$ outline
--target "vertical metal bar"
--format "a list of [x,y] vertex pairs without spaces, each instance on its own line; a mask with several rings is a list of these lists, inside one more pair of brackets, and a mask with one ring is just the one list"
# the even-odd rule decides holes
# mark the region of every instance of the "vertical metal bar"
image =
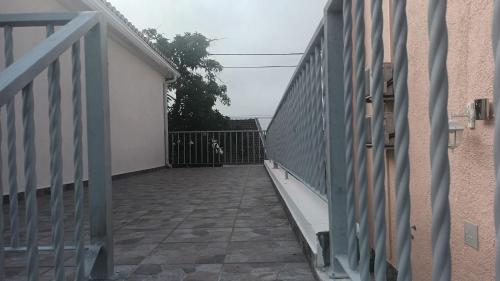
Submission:
[[[62,281],[65,279],[64,268],[64,220],[62,178],[62,154],[61,147],[62,143],[61,128],[61,100],[60,77],[60,67],[59,60],[57,59],[49,65],[48,72],[48,76],[49,88],[48,92],[49,104],[49,124],[50,146],[50,161],[51,207],[52,241],[54,245],[55,267],[55,280]],[[54,25],[47,25],[47,38],[54,33]]]
[[176,143],[177,149],[177,164],[180,164],[180,134],[181,133],[177,132],[177,139]]
[[198,164],[198,136],[197,138],[198,133],[195,133],[195,163]]
[[494,210],[496,242],[495,246],[496,258],[495,266],[496,268],[496,280],[500,281],[500,143],[500,76],[500,0],[495,0],[493,14],[492,42],[493,48],[493,55],[495,62],[495,70],[493,92],[493,111],[495,115],[495,120],[494,147],[495,179],[496,177],[495,190],[495,206]]
[[316,47],[315,51],[314,66],[314,93],[315,100],[314,111],[316,111],[315,116],[314,124],[315,138],[315,143],[317,147],[315,151],[315,157],[317,164],[317,171],[315,171],[315,176],[317,185],[321,191],[322,194],[326,194],[326,191],[324,181],[325,174],[324,155],[324,134],[322,121],[323,111],[322,101],[321,80],[321,41],[320,44]]
[[358,174],[360,217],[360,250],[360,274],[362,280],[369,280],[370,276],[369,270],[370,256],[369,233],[368,225],[369,221],[368,202],[368,195],[366,157],[365,107],[365,53],[365,41],[364,0],[355,0],[355,23],[356,35],[355,39],[356,53],[356,70],[355,68],[357,85],[356,94],[356,125],[358,140],[358,147],[357,152],[358,159],[357,163],[358,167]]
[[221,146],[221,140],[220,136],[221,136],[220,132],[218,132],[218,139],[217,141],[219,145],[219,147],[218,160],[220,165],[221,160],[221,156],[220,152]]
[[[64,211],[62,183],[62,156],[61,147],[62,143],[61,130],[61,91],[60,80],[61,72],[58,58],[49,67],[48,71],[49,91],[49,122],[50,144],[50,163],[51,211],[52,233],[52,243],[54,244],[55,266],[55,276],[56,280],[60,281],[64,280]],[[54,33],[54,25],[47,25],[47,38]]]
[[258,160],[260,164],[262,161],[262,150],[261,152],[262,146],[262,138],[260,134],[261,134],[261,131],[259,131],[258,134],[259,134],[258,145]]
[[343,26],[342,11],[334,10],[331,6],[325,13],[324,37],[325,43],[325,81],[324,81],[326,105],[326,174],[328,198],[330,248],[331,274],[335,277],[345,277],[343,267],[336,258],[347,255],[347,240],[346,191],[346,186],[345,131],[338,128],[345,128],[344,117],[344,98],[343,93],[344,87],[344,83],[342,75],[337,75],[343,71],[343,61],[342,57],[343,49],[342,30]]
[[253,131],[252,134],[252,146],[253,162],[255,165],[256,161],[256,155],[255,140],[255,131]]
[[241,135],[241,139],[240,137],[241,143],[240,142],[241,148],[241,156],[240,163],[241,165],[244,161],[244,138],[243,134],[245,133],[241,132],[240,131]]
[[[313,60],[313,54],[311,54],[308,59],[304,71],[304,95],[305,101],[303,105],[299,104],[297,105],[303,107],[304,113],[308,113],[303,115],[301,139],[300,142],[302,143],[304,159],[305,160],[298,164],[303,167],[304,177],[311,187],[318,191],[318,186],[313,184],[314,180],[313,174],[316,169],[315,165],[314,156],[313,133],[313,128],[312,124],[313,116],[316,112],[312,108],[314,101],[314,95],[312,87],[311,88],[312,83],[311,78],[312,78]],[[311,163],[311,165],[303,165],[300,163]]]
[[247,157],[247,162],[250,163],[250,142],[249,133],[247,130],[246,134],[247,144],[246,143]]
[[112,210],[112,197],[110,143],[109,86],[108,82],[107,53],[107,29],[106,24],[101,18],[100,22],[85,35],[86,96],[88,152],[89,190],[90,230],[91,245],[103,245],[91,273],[91,277],[97,279],[106,279],[111,277],[114,273],[113,245]]
[[74,171],[74,192],[75,208],[75,232],[76,258],[75,281],[83,281],[85,277],[84,274],[84,238],[83,234],[84,228],[84,215],[83,211],[84,205],[83,187],[82,178],[83,172],[82,149],[82,120],[81,83],[81,72],[80,49],[80,40],[72,46],[72,76],[73,90],[72,94],[73,110],[73,143],[74,149],[73,153]]
[[494,87],[494,93],[493,102],[495,123],[494,138],[494,159],[496,182],[494,208],[495,231],[496,235],[496,280],[500,281],[500,113],[500,88],[500,0],[495,0],[494,5],[492,36],[493,53],[495,64]]
[[184,157],[183,155],[184,160],[183,158],[184,161],[183,161],[185,165],[187,163],[186,158],[186,143],[187,145],[186,138],[186,134],[184,131],[183,136],[183,151]]
[[225,164],[227,161],[227,152],[228,154],[227,145],[227,132],[225,132],[223,133],[224,141],[224,146],[223,150],[224,154],[223,155],[223,160]]
[[189,163],[191,166],[192,162],[192,142],[193,144],[192,139],[192,133],[189,133]]
[[429,113],[431,130],[430,145],[431,171],[431,189],[432,223],[431,231],[433,252],[433,261],[432,280],[451,280],[450,229],[449,189],[450,181],[450,173],[448,153],[448,112],[447,108],[448,96],[448,77],[446,64],[448,49],[448,35],[446,21],[447,0],[429,0],[428,12],[429,50],[429,70],[430,84]]
[[410,172],[409,149],[409,135],[408,112],[409,105],[408,98],[408,68],[407,37],[408,31],[406,9],[406,0],[393,0],[393,35],[394,41],[393,46],[394,70],[393,74],[394,78],[394,92],[395,98],[394,113],[396,134],[395,139],[396,175],[395,174],[396,192],[397,240],[397,259],[398,281],[412,281],[411,256],[411,250],[410,215],[411,204],[409,188]]
[[[11,240],[10,242],[12,247],[19,247],[19,227],[18,204],[17,159],[16,139],[15,112],[15,98],[13,98],[6,104],[7,120],[7,124],[8,170],[9,200],[9,212],[11,235]],[[12,26],[4,26],[5,50],[5,62],[7,67],[12,64],[14,59],[13,52],[13,43]]]
[[215,167],[215,145],[214,141],[215,137],[214,134],[215,134],[213,131],[211,140],[212,152],[212,167]]
[[238,146],[238,132],[235,132],[235,153],[236,151],[235,156],[235,161],[237,164],[238,158],[238,151],[239,153]]
[[208,132],[206,132],[206,162],[204,163],[209,164],[210,164],[210,149],[211,151],[210,133]]
[[372,29],[371,33],[372,51],[372,60],[371,65],[372,71],[371,88],[371,92],[373,96],[373,125],[372,129],[373,157],[374,196],[375,226],[375,264],[374,268],[376,281],[386,281],[386,238],[385,205],[385,156],[384,117],[383,82],[384,84],[383,69],[384,50],[383,39],[383,23],[382,0],[371,0],[371,9]]
[[169,147],[170,151],[169,156],[170,157],[169,160],[170,164],[174,165],[174,156],[173,156],[175,151],[174,150],[174,143],[175,145],[174,137],[174,133],[169,133],[169,137],[171,141],[170,142]]
[[36,163],[35,140],[34,113],[33,82],[24,87],[22,92],[23,104],[22,112],[23,116],[24,139],[23,137],[24,157],[25,191],[26,197],[26,211],[27,233],[27,248],[28,252],[27,271],[28,276],[27,280],[32,281],[38,280],[38,218],[36,192]]
[[347,204],[347,220],[348,242],[348,258],[351,269],[356,269],[358,265],[358,253],[356,236],[355,199],[354,159],[353,124],[353,91],[352,44],[352,0],[343,0],[343,44],[344,50],[343,54],[344,66],[344,94],[345,124],[346,152],[346,186],[347,192],[346,196]]
[[233,161],[233,144],[232,146],[233,142],[233,132],[230,132],[230,162],[232,165]]
[[[5,272],[4,265],[5,267],[4,242],[4,226],[3,197],[4,195],[3,190],[4,186],[3,185],[3,178],[1,172],[0,174],[0,233],[3,235],[0,235],[0,281],[4,281],[5,279]],[[0,149],[0,171],[2,171],[3,166],[2,163],[2,154]],[[1,148],[2,138],[2,132],[1,123],[0,125],[0,146]]]

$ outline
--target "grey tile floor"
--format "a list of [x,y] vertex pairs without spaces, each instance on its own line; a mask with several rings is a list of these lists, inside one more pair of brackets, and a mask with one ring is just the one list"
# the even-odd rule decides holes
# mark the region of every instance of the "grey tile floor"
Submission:
[[[243,167],[177,169],[163,170],[120,179],[113,182],[113,212],[114,218],[116,279],[135,281],[164,280],[169,281],[314,281],[313,276],[264,168],[260,166],[241,166]],[[24,280],[25,255],[21,254],[8,254],[6,258],[7,280]],[[39,197],[40,217],[40,238],[46,242],[50,241],[49,196]],[[40,280],[53,280],[52,253],[45,253],[41,255],[40,270]],[[72,192],[65,192],[66,227],[69,244],[72,236]],[[74,260],[69,252],[66,260],[68,280],[72,280]],[[21,216],[25,207],[21,204]],[[4,234],[5,239],[9,239],[8,234]]]

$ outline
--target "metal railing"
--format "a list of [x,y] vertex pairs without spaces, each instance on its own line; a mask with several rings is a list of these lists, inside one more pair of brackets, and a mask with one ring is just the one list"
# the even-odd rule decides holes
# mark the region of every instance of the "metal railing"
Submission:
[[[22,14],[0,14],[0,27],[4,29],[6,69],[0,73],[0,108],[6,108],[7,114],[6,124],[7,128],[10,240],[7,244],[0,236],[0,280],[4,279],[4,251],[27,251],[27,276],[29,281],[38,280],[39,276],[38,261],[40,251],[54,251],[55,280],[66,280],[64,263],[66,250],[74,252],[75,262],[75,280],[84,280],[88,278],[103,279],[109,278],[114,274],[113,265],[113,248],[111,214],[111,186],[107,57],[107,41],[106,24],[98,12],[83,12],[77,13]],[[34,79],[46,69],[48,70],[49,129],[50,141],[50,177],[52,244],[39,246],[38,235],[37,184],[35,151],[34,88]],[[59,58],[66,50],[71,50],[72,74],[73,140],[75,230],[74,245],[65,245],[64,234],[63,187],[62,182],[61,89],[60,84],[61,72]],[[20,239],[18,191],[16,160],[17,153],[14,99],[20,90],[22,94],[22,110],[26,219],[27,231],[26,242]],[[82,127],[81,62],[80,45],[84,37],[87,141],[88,156],[90,244],[85,247],[84,234],[84,209]],[[15,31],[19,27],[46,27],[47,38],[22,57],[15,61],[13,56]],[[4,233],[4,223],[0,220],[0,233]],[[60,26],[56,31],[54,26]]]
[[[375,260],[373,277],[378,281],[386,280],[386,251],[384,133],[384,81],[383,68],[384,54],[382,0],[371,0],[371,41],[372,51],[370,91],[373,104],[371,142],[373,146],[373,203],[369,204],[367,174],[365,111],[365,85],[365,16],[364,0],[342,0],[330,0],[326,9],[324,17],[299,64],[268,128],[266,150],[270,159],[288,171],[328,201],[330,217],[330,274],[335,277],[349,277],[353,280],[371,280],[370,267],[371,248],[369,242],[370,205],[374,207],[374,244]],[[450,221],[449,192],[450,184],[450,171],[448,155],[448,84],[446,64],[448,43],[446,19],[447,1],[429,0],[429,75],[430,85],[429,112],[431,129],[430,144],[431,172],[432,238],[432,280],[451,280]],[[396,176],[396,204],[397,260],[398,280],[412,280],[411,250],[410,203],[409,181],[410,177],[408,108],[408,73],[406,1],[393,0],[392,4],[393,72]],[[495,130],[494,151],[496,183],[495,208],[496,250],[496,280],[500,280],[500,114],[495,114]],[[500,111],[500,0],[496,0],[494,6],[492,41],[495,61],[494,96],[494,111]],[[356,233],[356,213],[359,213],[359,234]],[[359,194],[355,202],[355,181]],[[354,144],[357,158],[354,162]],[[353,24],[356,28],[353,40]],[[353,100],[357,109],[353,112]]]
[[234,130],[232,131],[181,131],[169,132],[169,146],[170,164],[175,167],[212,166],[252,164],[262,164],[265,158],[265,151],[262,140],[265,138],[265,131],[257,130]]
[[324,108],[324,64],[324,27],[322,22],[314,35],[291,80],[267,130],[266,148],[270,158],[279,163],[299,178],[313,190],[326,197],[325,159]]

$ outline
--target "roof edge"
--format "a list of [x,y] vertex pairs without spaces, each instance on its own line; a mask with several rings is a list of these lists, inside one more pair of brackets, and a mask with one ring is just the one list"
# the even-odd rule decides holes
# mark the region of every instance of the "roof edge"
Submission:
[[126,45],[130,51],[134,52],[137,55],[143,60],[150,64],[166,78],[171,81],[177,79],[180,75],[169,60],[160,53],[141,33],[138,29],[134,26],[110,4],[102,0],[56,0],[69,8],[79,10],[88,9],[101,12],[108,23],[110,31],[110,35],[121,43]]

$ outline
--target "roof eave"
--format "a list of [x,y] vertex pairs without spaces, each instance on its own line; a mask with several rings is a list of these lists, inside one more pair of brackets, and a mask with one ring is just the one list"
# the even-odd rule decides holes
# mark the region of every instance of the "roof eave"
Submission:
[[[133,30],[133,26],[127,25],[115,12],[111,11],[105,3],[100,0],[57,0],[60,2],[68,6],[73,9],[87,9],[102,12],[107,21],[110,32],[110,36],[114,39],[124,44],[130,50],[164,76],[168,81],[175,81],[180,75],[178,71],[164,58]],[[80,2],[80,6],[79,4],[74,2]]]

